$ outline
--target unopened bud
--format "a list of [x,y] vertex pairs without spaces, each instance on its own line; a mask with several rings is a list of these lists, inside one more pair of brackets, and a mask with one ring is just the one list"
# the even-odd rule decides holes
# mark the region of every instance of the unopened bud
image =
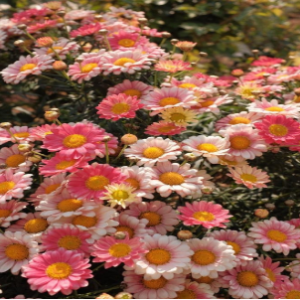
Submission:
[[24,40],[20,40],[22,39],[15,41],[14,44],[15,46],[20,47],[24,45],[25,44]]
[[271,203],[267,203],[265,206],[266,208],[270,210],[273,210],[277,207],[275,205]]
[[146,18],[139,18],[138,21],[140,24],[144,26],[148,21]]
[[300,96],[300,88],[296,88],[295,90],[294,88],[294,93],[298,96]]
[[222,95],[226,95],[228,93],[224,90],[219,90],[219,94]]
[[6,169],[7,165],[4,163],[0,163],[0,168],[1,170]]
[[186,240],[191,239],[193,237],[193,233],[191,231],[187,230],[180,230],[177,234],[178,239],[183,240],[183,241]]
[[114,233],[114,237],[119,240],[122,240],[126,238],[126,233],[122,231],[116,231],[118,232]]
[[28,159],[29,161],[34,163],[38,163],[43,159],[41,157],[37,155],[32,155],[34,156],[29,156]]
[[174,45],[178,43],[180,41],[177,39],[173,39],[170,41],[172,45]]
[[76,62],[81,63],[85,60],[81,57],[79,57],[75,59]]
[[287,206],[291,207],[296,203],[292,200],[286,200],[285,203]]
[[170,38],[171,36],[172,35],[168,32],[162,32],[161,36],[162,34],[162,38]]
[[114,299],[114,297],[106,293],[104,293],[100,294],[97,298],[96,296],[96,299]]
[[58,11],[57,14],[59,17],[64,17],[66,13],[64,10],[60,10],[62,11]]
[[244,76],[244,71],[241,69],[234,69],[231,73],[231,75],[238,77],[242,76],[243,74]]
[[62,4],[60,1],[51,1],[49,2],[44,4],[46,7],[52,10],[57,10],[61,8]]
[[118,293],[115,297],[115,299],[133,299],[133,298],[132,294],[131,294],[127,292],[122,292]]
[[199,56],[202,57],[206,57],[209,55],[205,52],[199,52]]
[[265,78],[267,78],[271,76],[271,74],[269,73],[264,73],[263,76]]
[[58,119],[60,114],[58,113],[60,112],[54,111],[49,110],[45,112],[44,115],[44,116],[46,120],[51,122],[56,120]]
[[93,47],[92,44],[88,43],[86,44],[82,47],[82,48],[84,52],[89,52],[92,48]]
[[32,152],[26,152],[21,154],[24,155],[26,157],[30,157],[34,156],[34,153]]
[[102,36],[106,36],[108,34],[108,30],[104,29],[101,29],[97,32]]
[[259,54],[260,51],[258,49],[254,49],[253,48],[252,53],[255,55]]
[[23,24],[21,24],[16,27],[21,30],[25,30],[27,27],[27,25]]
[[102,142],[106,143],[110,141],[111,139],[111,137],[109,136],[105,136],[102,138]]
[[121,137],[121,142],[125,145],[130,145],[136,143],[138,139],[136,135],[130,134],[125,134],[125,135]]
[[99,15],[95,15],[94,17],[96,21],[102,21],[103,19],[103,15],[97,14]]
[[67,64],[65,62],[61,61],[55,61],[52,65],[53,69],[59,71],[63,71],[67,69]]
[[38,38],[36,41],[36,45],[39,47],[51,47],[53,45],[54,41],[51,37],[40,37],[42,38]]
[[19,144],[18,146],[18,150],[21,152],[27,152],[32,150],[33,146],[29,144]]
[[255,216],[256,216],[260,218],[264,218],[268,217],[269,213],[269,211],[265,209],[256,209],[254,212]]
[[211,194],[213,190],[211,189],[212,188],[206,187],[202,189],[201,190],[202,193],[207,195]]
[[185,161],[192,162],[196,160],[198,158],[192,153],[187,153],[183,155],[183,157]]
[[7,130],[9,130],[12,126],[13,125],[9,122],[4,122],[0,123],[0,128]]

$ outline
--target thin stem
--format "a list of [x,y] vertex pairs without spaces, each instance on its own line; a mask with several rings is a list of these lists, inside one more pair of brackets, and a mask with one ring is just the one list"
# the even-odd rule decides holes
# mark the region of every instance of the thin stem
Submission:
[[105,151],[106,159],[106,163],[109,164],[109,155],[108,142],[105,142]]
[[123,153],[124,151],[128,146],[129,145],[124,145],[123,147],[116,158],[115,161],[117,161]]
[[58,125],[62,125],[62,124],[57,118],[55,121],[54,119],[55,123],[57,123]]
[[49,156],[43,154],[35,151],[32,151],[30,152],[40,156],[45,156],[43,157],[49,158]]
[[92,270],[93,272],[98,270],[102,268],[103,266],[104,268],[105,263],[103,263],[99,265]]

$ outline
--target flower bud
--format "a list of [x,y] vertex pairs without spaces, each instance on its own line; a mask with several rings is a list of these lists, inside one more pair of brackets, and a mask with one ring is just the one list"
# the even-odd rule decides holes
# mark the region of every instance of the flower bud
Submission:
[[0,128],[7,130],[9,130],[12,126],[13,125],[9,122],[4,122],[0,123]]
[[184,160],[185,160],[189,162],[193,162],[198,158],[192,153],[187,153],[183,155]]
[[62,61],[55,61],[52,65],[53,69],[59,71],[63,71],[67,69],[67,67],[66,63],[65,63]]
[[231,73],[231,75],[238,77],[242,76],[243,74],[244,76],[244,71],[241,69],[234,69]]
[[176,45],[179,41],[178,39],[173,39],[170,41],[172,45]]
[[40,37],[42,38],[38,38],[36,41],[36,45],[39,47],[51,47],[53,45],[54,41],[51,37]]
[[29,156],[28,159],[29,161],[34,163],[38,163],[43,159],[41,157],[37,155],[32,155],[34,156]]
[[114,299],[114,297],[106,293],[104,293],[100,294],[97,298],[96,296],[96,299]]
[[145,18],[138,18],[138,22],[143,26],[149,21]]
[[106,36],[108,34],[108,30],[104,29],[101,29],[97,32],[102,36]]
[[258,49],[254,49],[253,48],[252,53],[255,55],[259,54],[260,51]]
[[27,25],[23,24],[21,24],[16,27],[21,30],[25,30],[27,27]]
[[162,32],[161,36],[162,34],[162,38],[170,38],[171,36],[172,35],[168,32]]
[[294,93],[298,96],[300,96],[300,88],[296,88],[295,90],[294,88]]
[[14,43],[15,46],[19,47],[24,46],[25,43],[24,40],[18,39],[20,40],[16,40]]
[[121,137],[121,142],[125,145],[130,145],[136,143],[138,139],[136,135],[130,134],[126,134]]
[[285,203],[287,206],[291,207],[296,203],[292,200],[286,200]]
[[7,165],[4,163],[0,163],[0,170],[6,169]]
[[62,11],[58,11],[57,14],[59,17],[64,17],[66,13],[64,10],[60,10]]
[[57,10],[61,8],[62,4],[60,1],[51,1],[49,2],[44,4],[47,8],[53,10]]
[[45,112],[44,115],[45,119],[48,121],[52,122],[58,119],[59,115],[60,115],[58,111],[53,111],[49,110]]
[[122,231],[118,231],[114,233],[114,237],[119,240],[122,240],[126,238],[126,233]]
[[32,150],[33,146],[29,144],[19,144],[18,146],[18,150],[21,152],[27,152]]
[[115,297],[115,299],[131,299],[133,298],[132,294],[131,294],[127,292],[122,292],[118,293]]
[[84,61],[84,59],[80,57],[79,57],[74,60],[79,63],[80,63]]
[[269,211],[265,209],[256,209],[254,212],[255,216],[256,216],[263,219],[264,218],[268,217],[269,213]]
[[110,141],[111,139],[111,137],[109,136],[105,136],[102,138],[102,142],[106,143]]
[[209,55],[205,52],[199,52],[199,56],[202,57],[206,57]]
[[179,239],[183,241],[190,239],[193,237],[193,233],[191,231],[187,230],[180,230],[177,234],[178,239]]
[[277,207],[272,203],[267,203],[265,206],[266,208],[270,210],[273,210]]
[[98,21],[98,22],[103,20],[103,15],[98,14],[94,16],[95,20]]

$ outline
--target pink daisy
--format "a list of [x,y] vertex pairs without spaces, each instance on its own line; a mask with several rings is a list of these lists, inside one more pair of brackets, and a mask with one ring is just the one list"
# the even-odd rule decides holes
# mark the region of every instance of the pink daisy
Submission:
[[9,227],[11,222],[18,220],[18,219],[26,217],[26,213],[20,211],[23,209],[28,205],[24,202],[18,202],[14,200],[13,200],[5,202],[1,203],[0,204],[0,223],[1,227]]
[[154,233],[158,233],[163,235],[167,234],[168,231],[173,232],[174,228],[179,222],[178,216],[176,211],[172,209],[172,207],[160,201],[152,201],[148,203],[146,202],[134,203],[129,206],[129,209],[124,212],[125,215],[133,216],[139,219],[145,219],[148,221],[147,228],[147,232],[150,236]]
[[117,49],[123,50],[127,50],[127,48],[135,48],[139,45],[148,43],[148,39],[144,37],[140,36],[140,34],[131,32],[127,32],[127,31],[122,30],[116,33],[115,33],[108,38],[108,40],[113,51],[114,50],[119,50]]
[[58,125],[54,124],[47,124],[39,126],[38,126],[31,129],[30,136],[36,141],[43,141],[46,136],[46,135],[54,133],[52,131],[52,130],[58,128]]
[[[299,266],[300,253],[297,253],[296,256],[295,260],[291,262],[290,263],[287,268],[287,271],[291,272],[291,277],[300,279],[300,264]],[[283,267],[282,269],[284,269]]]
[[28,265],[22,267],[22,277],[26,277],[32,291],[37,289],[40,293],[47,292],[51,295],[54,295],[59,292],[63,293],[65,295],[71,294],[73,290],[88,286],[88,282],[86,279],[93,278],[92,271],[88,268],[91,266],[88,259],[84,259],[82,254],[60,248],[60,249],[53,251],[48,251],[40,255],[33,258]]
[[29,235],[22,232],[17,232],[13,233],[9,231],[4,232],[6,233],[0,235],[0,272],[2,273],[10,270],[12,274],[16,275],[19,274],[20,270],[22,266],[27,264],[33,257],[37,255],[39,251],[38,247],[38,243]]
[[75,30],[73,30],[70,32],[70,36],[73,38],[77,37],[78,36],[85,36],[92,35],[96,33],[98,33],[99,30],[103,28],[103,27],[100,23],[96,22],[98,23],[84,25],[80,27]]
[[146,139],[139,140],[134,144],[130,145],[124,152],[124,154],[127,158],[134,159],[138,160],[137,164],[138,166],[145,165],[146,167],[150,167],[154,166],[158,162],[165,162],[169,160],[173,160],[177,159],[177,156],[181,154],[180,147],[177,143],[172,141],[169,139],[164,139],[161,137],[153,138],[155,137],[150,137]]
[[147,54],[148,58],[156,60],[158,60],[166,56],[167,56],[167,54],[165,50],[160,47],[156,44],[147,42],[147,43],[136,45],[138,46],[134,49],[140,50],[145,54]]
[[242,77],[242,80],[245,81],[254,81],[265,80],[265,75],[269,75],[274,73],[278,70],[275,68],[271,68],[272,67],[268,68],[261,68],[254,70],[253,71],[246,74]]
[[[180,81],[175,78],[172,78],[171,83],[173,86],[177,86],[177,87],[186,89],[191,90],[195,89],[197,87],[201,87],[205,81],[205,79],[195,78],[197,77],[184,76],[183,80]],[[206,74],[205,76],[207,76]]]
[[[288,223],[294,226],[295,226],[296,229],[300,229],[300,218],[297,218],[293,219],[287,220]],[[300,248],[300,242],[299,240],[296,244],[298,248],[299,250]]]
[[154,136],[158,136],[165,135],[170,136],[174,135],[179,134],[186,130],[186,128],[184,127],[178,126],[172,122],[160,121],[159,122],[155,122],[150,125],[145,129],[145,133],[148,135]]
[[201,283],[201,284],[198,283],[194,281],[188,280],[186,280],[185,285],[185,289],[182,291],[177,292],[177,296],[176,299],[215,299],[214,294],[212,290],[210,289],[209,285]]
[[112,95],[108,96],[102,100],[98,106],[96,107],[99,118],[110,119],[108,120],[116,121],[122,118],[135,118],[137,110],[142,109],[144,105],[138,100],[136,96],[129,96],[122,94]]
[[274,217],[270,218],[272,219],[259,222],[253,222],[248,235],[254,239],[255,244],[262,244],[263,251],[269,251],[273,250],[277,253],[283,253],[284,255],[288,255],[290,251],[297,248],[296,243],[300,236],[300,230],[295,228],[295,227],[287,222],[283,221],[279,221]]
[[210,290],[214,293],[218,293],[220,289],[221,285],[218,279],[219,278],[214,278],[207,276],[202,276],[198,278],[193,278],[192,276],[192,280],[195,281],[200,284],[204,284],[209,286]]
[[34,8],[29,9],[25,10],[24,10],[20,12],[16,13],[13,14],[13,18],[11,20],[12,22],[20,24],[21,23],[27,23],[32,21],[31,17],[32,18],[38,18],[45,17],[48,13],[49,15],[49,9],[45,8],[38,9]]
[[29,55],[25,57],[21,55],[20,59],[3,70],[1,71],[4,81],[7,83],[17,84],[23,80],[29,75],[40,75],[44,70],[51,69],[53,60],[50,56],[45,55],[41,56],[36,56],[32,57]]
[[251,101],[255,101],[256,97],[257,99],[257,94],[255,93],[259,93],[263,94],[264,92],[264,87],[259,82],[247,81],[240,81],[240,82],[237,88],[234,90],[235,94],[239,96],[243,99],[245,99]]
[[177,296],[177,292],[184,290],[184,286],[185,278],[182,274],[174,274],[174,277],[171,279],[167,279],[162,276],[156,279],[150,279],[146,280],[143,275],[137,275],[134,271],[130,270],[123,271],[124,283],[126,284],[126,288],[123,291],[133,294],[135,299],[173,299]]
[[[216,114],[220,114],[220,111],[219,106],[223,105],[224,104],[230,103],[232,102],[232,98],[227,95],[222,96],[218,97],[211,97],[203,99],[201,99],[201,91],[200,93],[200,98],[195,106],[192,107],[193,109],[198,111],[198,113],[210,112]],[[199,96],[199,92],[197,91],[200,89],[196,89],[195,88],[194,93],[196,96]]]
[[218,277],[218,272],[233,269],[236,265],[234,251],[231,246],[228,245],[224,242],[216,240],[210,237],[206,237],[202,239],[195,238],[187,240],[187,244],[194,253],[191,257],[191,264],[190,271],[195,279],[201,276],[208,276],[214,278]]
[[56,21],[58,20],[46,20],[42,22],[34,23],[34,24],[27,27],[27,31],[32,34],[32,33],[36,33],[36,32],[51,28],[57,27],[58,22]]
[[9,141],[13,142],[14,143],[19,142],[24,143],[29,142],[34,140],[33,136],[32,138],[31,135],[31,128],[30,128],[27,126],[14,126],[10,128],[10,132],[9,134],[6,130],[0,131],[0,145]]
[[229,170],[230,174],[227,174],[227,176],[232,177],[238,185],[239,184],[243,184],[250,189],[257,188],[263,188],[268,186],[265,183],[271,182],[267,173],[255,167],[251,167],[247,165],[244,165],[239,167],[229,168]]
[[81,20],[90,16],[96,12],[92,10],[75,9],[67,12],[64,18],[67,20]]
[[291,281],[290,280],[286,280],[280,283],[281,284],[274,285],[274,287],[271,291],[271,293],[274,297],[276,299],[300,299],[300,280],[296,278]]
[[155,188],[158,193],[163,197],[168,197],[172,192],[176,192],[178,194],[182,197],[195,194],[200,192],[202,187],[202,177],[197,176],[197,169],[190,169],[190,164],[187,163],[182,166],[176,163],[171,163],[167,161],[159,163],[153,169],[154,174],[152,180],[150,181],[150,185]]
[[253,159],[257,156],[261,156],[263,152],[267,151],[266,145],[262,138],[260,137],[257,129],[254,129],[250,126],[246,124],[236,124],[238,125],[233,125],[219,132],[224,137],[229,139],[230,143],[230,147],[229,154],[236,156],[240,156],[246,159]]
[[33,175],[31,174],[26,174],[22,172],[20,172],[14,173],[12,169],[8,169],[0,173],[0,203],[4,203],[7,200],[9,200],[13,198],[22,198],[24,195],[24,190],[27,190],[31,188],[32,180],[31,176]]
[[106,191],[105,187],[112,184],[116,184],[123,183],[127,177],[121,173],[120,169],[112,167],[107,164],[103,165],[95,163],[86,167],[81,170],[77,171],[71,175],[68,184],[68,189],[72,195],[76,196],[79,200],[91,200],[98,201],[103,196]]
[[[103,131],[101,141],[97,142],[97,147],[95,151],[96,155],[102,158],[106,156],[106,152],[108,150],[109,155],[115,154],[116,150],[118,147],[118,138],[113,135],[109,133],[108,133],[101,128],[99,126],[99,129]],[[103,142],[103,139],[107,137],[111,138],[110,139],[107,143]],[[108,149],[106,150],[106,144]]]
[[147,250],[143,249],[143,244],[139,237],[131,238],[131,240],[127,234],[124,239],[120,240],[110,236],[103,237],[96,242],[93,246],[91,255],[94,256],[93,262],[105,262],[104,268],[108,268],[115,267],[122,263],[133,268],[135,259],[140,259],[141,255],[147,252]]
[[284,59],[279,58],[275,58],[264,56],[260,56],[257,60],[253,61],[251,65],[254,66],[259,67],[257,66],[264,67],[271,67],[277,64],[280,64],[284,62]]
[[182,207],[178,207],[179,212],[182,214],[177,217],[183,221],[184,225],[188,226],[197,225],[201,225],[206,228],[220,227],[224,228],[227,227],[223,224],[229,222],[229,218],[231,218],[231,215],[229,215],[229,211],[225,209],[219,204],[215,204],[211,202],[201,201],[195,201],[191,203],[186,202],[186,206]]
[[155,64],[154,69],[157,71],[161,71],[169,73],[176,73],[180,71],[187,71],[192,69],[192,68],[189,62],[185,62],[181,60],[160,60],[159,62]]

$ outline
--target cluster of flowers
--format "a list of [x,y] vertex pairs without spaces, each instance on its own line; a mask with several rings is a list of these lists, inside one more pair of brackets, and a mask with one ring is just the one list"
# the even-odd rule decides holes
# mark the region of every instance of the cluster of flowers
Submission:
[[[191,66],[180,54],[168,53],[155,43],[150,42],[150,37],[165,38],[169,35],[145,27],[144,14],[117,7],[100,16],[93,11],[79,10],[66,11],[60,2],[52,1],[42,6],[17,13],[10,19],[0,19],[0,48],[13,39],[26,36],[32,41],[17,40],[16,44],[31,55],[24,56],[1,72],[6,83],[13,84],[33,80],[49,72],[56,72],[75,86],[96,77],[111,75],[117,82],[120,75],[136,74],[136,80],[127,79],[109,88],[104,99],[99,99],[95,106],[100,119],[107,122],[130,119],[138,123],[137,110],[143,111],[147,116],[145,131],[146,138],[140,138],[132,133],[121,135],[109,133],[90,120],[74,123],[60,123],[57,110],[47,111],[47,119],[56,122],[35,127],[13,126],[9,123],[1,123],[0,138],[0,226],[4,232],[0,234],[0,273],[7,272],[26,278],[31,289],[42,293],[70,295],[73,291],[87,286],[94,273],[91,263],[102,263],[106,269],[123,265],[124,297],[155,299],[161,298],[196,299],[216,298],[221,288],[234,298],[261,298],[269,294],[276,298],[300,298],[300,252],[287,270],[271,258],[273,252],[286,255],[300,246],[300,218],[282,221],[273,217],[268,220],[253,222],[248,232],[229,229],[230,212],[219,204],[201,199],[207,193],[211,193],[216,186],[208,172],[199,163],[227,166],[229,177],[250,189],[266,187],[270,179],[266,172],[249,165],[250,161],[268,151],[279,151],[282,146],[296,152],[300,152],[299,91],[290,90],[290,86],[296,87],[300,74],[300,67],[284,67],[280,59],[261,57],[253,61],[251,72],[245,73],[241,70],[234,70],[231,76],[218,77],[197,73],[190,76],[181,76],[182,72],[190,70]],[[187,128],[196,125],[204,114],[220,115],[212,135],[194,135],[184,139],[179,133],[191,133]],[[221,116],[220,106],[232,103],[239,96],[246,101],[247,111]],[[194,47],[194,43],[173,41],[174,46],[187,53]],[[155,74],[153,84],[139,80],[142,71]],[[65,37],[54,38],[47,34],[48,28],[64,32]],[[40,178],[33,178],[32,174],[37,168]],[[89,36],[94,44],[81,41]],[[163,77],[163,82],[158,85],[157,74]]]

